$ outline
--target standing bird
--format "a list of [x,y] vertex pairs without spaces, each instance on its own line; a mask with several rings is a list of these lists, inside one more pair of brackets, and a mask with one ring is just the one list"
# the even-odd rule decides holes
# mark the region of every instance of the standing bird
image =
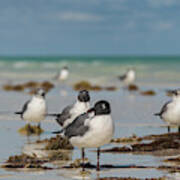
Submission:
[[32,122],[36,122],[38,123],[38,127],[40,127],[40,122],[45,119],[46,111],[47,113],[47,108],[45,98],[46,93],[45,92],[43,89],[37,89],[36,93],[34,95],[31,100],[28,100],[24,105],[22,109],[22,111],[16,112],[14,113],[16,114],[20,114],[22,119],[28,122],[28,123]]
[[63,81],[67,80],[67,79],[69,75],[69,70],[67,66],[64,66],[59,72],[56,76],[55,79],[59,81]]
[[61,113],[57,114],[48,114],[48,116],[55,116],[56,118],[57,123],[64,128],[65,127],[71,123],[75,118],[81,114],[86,112],[90,107],[90,96],[88,91],[87,90],[83,90],[79,92],[76,103],[75,103],[64,108]]
[[110,105],[107,101],[101,100],[96,103],[92,109],[91,109],[87,112],[77,117],[73,122],[63,129],[60,133],[69,139],[73,146],[75,146],[82,149],[82,155],[83,165],[82,169],[84,172],[84,155],[85,157],[84,149],[87,148],[97,148],[97,171],[101,170],[100,169],[99,163],[100,155],[100,147],[105,144],[108,144],[111,140],[113,136],[114,132],[114,124],[110,115],[111,111]]
[[180,134],[180,90],[175,90],[171,91],[171,92],[173,96],[172,95],[172,100],[167,102],[168,103],[165,103],[160,112],[153,115],[160,116],[160,118],[168,124],[168,132],[170,132],[170,127],[173,125],[178,126],[178,131]]
[[135,80],[136,76],[136,74],[134,70],[133,69],[129,69],[124,75],[118,77],[122,82],[123,80],[123,83],[127,86],[132,85]]

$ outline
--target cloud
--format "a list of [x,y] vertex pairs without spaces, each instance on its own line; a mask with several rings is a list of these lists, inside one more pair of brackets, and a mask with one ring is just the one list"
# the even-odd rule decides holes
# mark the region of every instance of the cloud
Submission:
[[166,31],[170,30],[174,28],[174,24],[170,22],[155,22],[157,23],[152,23],[151,26],[152,29],[156,31]]
[[85,13],[75,12],[64,12],[62,13],[58,13],[55,15],[55,19],[56,18],[60,20],[66,21],[77,22],[92,22],[101,21],[103,18],[100,16],[92,14]]
[[179,3],[179,0],[148,0],[148,2],[150,5],[151,6],[156,8],[164,6],[163,7],[165,6],[168,7],[173,6]]

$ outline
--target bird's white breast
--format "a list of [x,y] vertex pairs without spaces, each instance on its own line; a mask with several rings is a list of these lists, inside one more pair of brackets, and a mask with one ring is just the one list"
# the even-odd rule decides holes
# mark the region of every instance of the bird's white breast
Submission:
[[68,70],[64,69],[62,70],[61,71],[59,76],[59,80],[66,80],[68,78],[69,72]]
[[77,101],[74,105],[71,111],[70,110],[71,118],[68,119],[64,122],[63,127],[65,127],[71,123],[75,118],[84,113],[88,111],[86,110],[89,110],[90,106],[89,102],[86,103]]
[[89,130],[83,135],[85,136],[72,137],[70,140],[73,145],[78,147],[81,148],[83,147],[88,148],[94,148],[99,147],[105,144],[108,144],[112,138],[114,133],[114,125],[110,115],[104,115],[102,116],[96,116],[90,120],[86,121],[88,122],[85,124],[89,126]]
[[31,122],[41,122],[39,121],[44,120],[46,112],[47,112],[47,109],[45,100],[42,98],[37,97],[33,97],[29,104],[28,105],[27,109],[24,113],[23,115],[23,119],[28,121]]
[[162,115],[163,120],[169,124],[174,125],[180,125],[180,99],[178,98],[179,99],[174,99],[172,102],[167,105],[167,108],[166,113],[165,111]]
[[134,82],[135,78],[135,72],[131,70],[131,72],[130,70],[127,74],[127,78],[125,79],[125,83],[128,85]]

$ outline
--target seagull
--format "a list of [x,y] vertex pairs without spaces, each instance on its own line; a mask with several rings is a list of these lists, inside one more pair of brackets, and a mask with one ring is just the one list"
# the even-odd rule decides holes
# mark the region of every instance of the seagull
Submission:
[[30,122],[36,122],[38,123],[38,127],[40,127],[40,122],[45,119],[45,117],[47,109],[45,98],[46,93],[45,93],[44,89],[40,88],[39,90],[38,88],[31,100],[28,100],[24,105],[21,111],[15,112],[15,114],[19,114],[23,120]]
[[59,72],[56,76],[55,79],[60,81],[64,81],[67,80],[67,79],[69,75],[69,70],[67,66],[64,66]]
[[171,91],[171,92],[173,96],[172,95],[172,100],[171,100],[164,104],[164,105],[159,113],[156,113],[153,115],[160,116],[160,118],[168,124],[168,132],[170,132],[170,129],[171,125],[175,125],[178,126],[178,131],[180,134],[180,90],[175,90]]
[[132,85],[135,80],[136,76],[136,75],[135,71],[133,69],[129,69],[124,75],[118,77],[122,82],[123,80],[123,83],[127,86],[131,85],[131,83]]
[[75,103],[64,108],[61,113],[57,114],[48,114],[48,116],[55,116],[56,118],[57,123],[64,128],[65,127],[71,123],[76,117],[85,112],[90,108],[90,96],[88,91],[87,90],[84,90],[80,91],[77,97],[77,101]]
[[72,145],[81,149],[83,162],[82,171],[84,171],[84,164],[85,148],[97,148],[97,171],[101,170],[100,169],[99,163],[100,155],[100,147],[104,145],[104,144],[108,144],[111,140],[113,136],[114,132],[114,124],[110,115],[111,111],[110,105],[107,101],[103,100],[96,102],[93,108],[89,109],[86,113],[82,114],[76,118],[73,122],[66,127],[60,131],[54,133],[59,133],[63,136],[67,137],[72,144]]

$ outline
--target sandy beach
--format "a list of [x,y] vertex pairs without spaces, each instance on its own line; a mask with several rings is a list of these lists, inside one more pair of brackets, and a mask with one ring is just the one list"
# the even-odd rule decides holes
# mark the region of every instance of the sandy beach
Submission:
[[[153,134],[159,134],[166,133],[167,129],[162,121],[153,115],[154,113],[158,111],[163,102],[167,101],[170,98],[165,95],[165,91],[154,88],[157,93],[155,96],[143,96],[136,92],[129,92],[126,90],[120,89],[111,92],[105,91],[96,92],[90,91],[92,106],[96,100],[105,99],[111,103],[112,109],[112,117],[115,123],[115,133],[114,138],[129,137],[135,134],[137,136],[143,136]],[[36,141],[39,137],[35,136],[31,136],[28,138],[19,134],[18,129],[25,125],[25,122],[23,121],[17,116],[12,113],[19,109],[20,109],[24,101],[31,97],[25,93],[15,92],[8,92],[1,90],[0,96],[1,102],[0,131],[0,140],[1,144],[0,155],[0,161],[1,165],[7,160],[9,156],[14,155],[21,154],[25,146]],[[153,178],[173,176],[166,171],[156,169],[156,167],[163,165],[162,159],[166,158],[150,155],[123,154],[101,153],[101,164],[109,164],[120,167],[118,168],[106,168],[101,170],[99,174],[93,169],[87,169],[91,173],[85,178],[95,179],[101,177],[120,177]],[[80,169],[71,170],[59,168],[56,165],[54,170],[42,170],[38,171],[34,170],[6,169],[0,168],[0,179],[19,179],[23,178],[30,179],[34,178],[39,179],[60,179],[81,179]],[[46,98],[48,105],[48,112],[57,112],[61,111],[63,107],[75,101],[77,93],[67,86],[62,90],[62,86],[57,86],[49,92]],[[40,137],[40,139],[50,138],[54,136],[51,132],[55,130],[59,130],[59,127],[53,118],[48,118],[42,123],[42,127],[45,131]],[[86,153],[91,164],[96,164],[96,153],[89,148]],[[80,151],[76,148],[72,152],[72,161],[80,157]],[[127,167],[132,166],[146,166],[150,168],[129,168]],[[101,148],[110,148],[115,146],[113,143]],[[66,94],[64,97],[64,90],[66,90]],[[48,165],[53,167],[55,165]],[[176,129],[172,130],[176,132]],[[68,165],[68,162],[64,163]]]

